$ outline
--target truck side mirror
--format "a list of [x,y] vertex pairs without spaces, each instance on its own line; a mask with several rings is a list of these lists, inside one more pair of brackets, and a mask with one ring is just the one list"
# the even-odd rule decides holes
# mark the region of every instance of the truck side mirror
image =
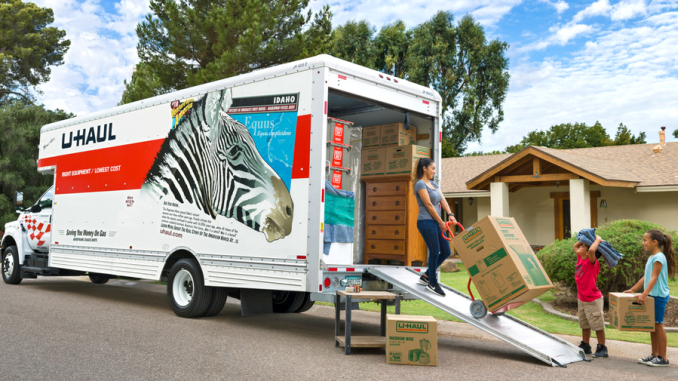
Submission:
[[24,210],[23,205],[23,192],[18,192],[18,190],[15,194],[15,208],[17,212],[20,212]]
[[30,209],[30,212],[33,213],[39,213],[42,209],[40,205],[39,204],[35,204],[37,205],[33,205]]

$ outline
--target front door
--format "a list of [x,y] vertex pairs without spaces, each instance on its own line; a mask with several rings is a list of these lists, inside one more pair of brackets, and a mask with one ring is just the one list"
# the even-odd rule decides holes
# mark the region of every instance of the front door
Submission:
[[563,230],[561,236],[567,239],[571,238],[571,230],[572,232],[571,226],[570,203],[570,199],[562,199],[562,214],[563,222],[562,226]]
[[24,214],[22,223],[27,230],[29,246],[34,250],[44,252],[48,251],[50,242],[51,229],[52,204],[54,196],[54,188],[52,187],[41,197],[35,205],[40,207],[38,211]]

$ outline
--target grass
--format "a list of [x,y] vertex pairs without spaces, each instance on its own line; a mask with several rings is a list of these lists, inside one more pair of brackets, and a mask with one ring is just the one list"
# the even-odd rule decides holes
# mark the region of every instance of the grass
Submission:
[[[580,336],[581,332],[578,322],[563,319],[545,312],[540,304],[531,302],[509,312],[509,314],[543,330],[552,333]],[[420,300],[401,302],[401,313],[408,315],[421,315],[432,316],[440,320],[460,322],[460,320]],[[619,331],[611,327],[606,327],[606,339],[639,343],[650,344],[650,333]],[[467,293],[468,273],[462,264],[458,264],[461,271],[456,273],[441,273],[441,282],[455,289]],[[361,304],[360,309],[368,311],[380,312],[380,305],[370,302]],[[668,346],[673,347],[678,347],[678,333],[668,333]],[[553,292],[549,291],[537,298],[545,302],[552,302],[554,298]],[[669,283],[673,296],[678,292],[678,280],[674,280]],[[478,297],[478,293],[473,284],[470,285],[474,296]],[[389,313],[395,313],[394,306],[388,306]],[[321,305],[334,306],[330,303],[315,302]]]

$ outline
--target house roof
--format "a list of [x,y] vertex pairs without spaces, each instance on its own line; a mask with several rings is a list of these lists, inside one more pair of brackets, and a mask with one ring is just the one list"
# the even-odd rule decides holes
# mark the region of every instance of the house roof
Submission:
[[558,166],[567,166],[573,172],[599,183],[606,182],[638,187],[678,185],[678,141],[664,145],[661,155],[653,155],[652,148],[657,144],[629,145],[560,150],[542,147],[529,147],[515,154],[508,154],[442,159],[443,173],[442,189],[444,193],[472,192],[467,187],[477,183],[482,179],[486,179],[499,174],[505,165],[523,156],[532,155]]

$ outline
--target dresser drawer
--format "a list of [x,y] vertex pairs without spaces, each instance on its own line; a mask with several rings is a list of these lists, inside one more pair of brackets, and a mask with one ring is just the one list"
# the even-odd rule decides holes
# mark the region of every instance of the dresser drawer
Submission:
[[366,192],[368,196],[387,196],[406,195],[408,183],[406,182],[385,182],[383,183],[370,183],[366,184]]
[[406,211],[366,211],[366,224],[391,225],[402,225],[406,224]]
[[366,208],[368,211],[375,210],[405,210],[407,207],[407,196],[400,196],[370,197],[368,196],[366,204]]
[[378,226],[376,225],[366,225],[366,239],[386,239],[390,240],[397,239],[406,239],[405,234],[405,226],[393,225]]
[[367,253],[374,254],[391,254],[404,255],[406,247],[404,240],[374,240],[366,239],[365,250]]

